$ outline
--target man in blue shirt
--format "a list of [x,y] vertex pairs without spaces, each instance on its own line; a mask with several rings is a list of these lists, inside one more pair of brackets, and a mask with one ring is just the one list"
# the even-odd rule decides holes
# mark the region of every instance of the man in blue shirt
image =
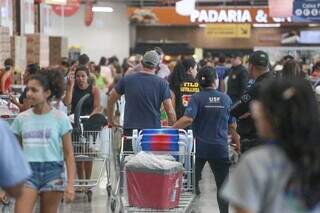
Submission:
[[[132,131],[135,129],[140,129],[161,128],[160,117],[160,108],[162,103],[168,116],[169,125],[173,125],[176,120],[176,115],[172,103],[170,90],[167,81],[156,76],[155,72],[159,65],[160,61],[160,55],[154,50],[145,53],[142,61],[143,71],[127,75],[121,79],[111,93],[109,98],[107,111],[108,121],[111,126],[116,126],[113,116],[115,102],[123,95],[125,96],[125,100],[124,127],[124,135],[128,136],[132,135]],[[127,143],[125,143],[125,150],[132,150],[130,143],[126,148]]]
[[[184,128],[192,124],[194,135],[196,139],[196,190],[199,195],[199,184],[198,186],[202,170],[206,162],[208,161],[215,177],[218,192],[229,173],[229,164],[230,166],[229,156],[228,133],[231,134],[233,141],[238,152],[240,148],[240,138],[236,131],[236,123],[234,118],[230,116],[229,112],[232,102],[229,96],[214,89],[215,87],[214,83],[216,78],[216,73],[213,67],[203,67],[198,74],[198,78],[202,91],[193,95],[183,117],[176,122],[173,127],[176,128]],[[228,204],[219,197],[218,198],[220,213],[228,213]]]
[[12,197],[16,198],[20,195],[23,184],[29,177],[31,174],[31,170],[29,165],[24,156],[18,141],[15,136],[11,131],[8,125],[4,121],[0,120],[0,133],[1,131],[0,138],[0,188],[2,188]]

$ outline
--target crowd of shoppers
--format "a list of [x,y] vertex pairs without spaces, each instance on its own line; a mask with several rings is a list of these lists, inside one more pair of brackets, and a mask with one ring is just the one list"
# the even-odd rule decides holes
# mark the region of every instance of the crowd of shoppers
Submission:
[[[165,63],[163,50],[158,47],[141,55],[133,55],[120,66],[119,60],[115,56],[108,58],[102,57],[97,65],[85,54],[81,54],[77,61],[71,63],[66,59],[61,59],[61,64],[54,68],[41,69],[37,64],[29,64],[24,72],[23,81],[25,87],[18,101],[11,95],[11,102],[17,105],[21,112],[12,123],[10,131],[4,122],[0,121],[1,139],[1,145],[0,165],[1,171],[8,171],[0,174],[0,186],[11,196],[16,198],[16,212],[32,212],[39,194],[41,212],[56,212],[64,193],[66,202],[74,200],[73,184],[76,174],[79,179],[87,179],[91,178],[92,162],[75,163],[71,138],[72,127],[67,115],[52,105],[53,101],[62,103],[69,108],[68,114],[73,114],[80,99],[88,95],[88,99],[83,104],[81,115],[90,117],[104,112],[110,126],[118,127],[119,100],[125,100],[123,113],[124,119],[122,125],[125,136],[131,136],[134,129],[161,128],[161,113],[165,112],[169,126],[193,130],[196,142],[196,194],[201,195],[199,184],[204,165],[208,162],[214,175],[217,188],[217,199],[220,212],[225,213],[229,212],[229,203],[237,213],[272,212],[318,212],[320,196],[319,135],[319,118],[318,109],[312,85],[308,80],[319,77],[320,63],[315,63],[310,77],[303,71],[300,63],[292,57],[284,57],[281,72],[274,73],[271,68],[268,54],[262,51],[252,53],[247,62],[238,52],[231,56],[231,66],[226,65],[226,57],[221,54],[216,61],[210,53],[198,64],[193,57],[183,57],[177,60],[176,64],[171,71]],[[1,94],[9,94],[14,72],[14,64],[8,58],[1,73]],[[244,154],[234,170],[229,174],[230,167],[228,134],[236,151]],[[133,150],[129,139],[124,145],[124,150]],[[12,153],[16,153],[15,157],[16,161],[10,161]],[[19,170],[9,170],[18,163]]]

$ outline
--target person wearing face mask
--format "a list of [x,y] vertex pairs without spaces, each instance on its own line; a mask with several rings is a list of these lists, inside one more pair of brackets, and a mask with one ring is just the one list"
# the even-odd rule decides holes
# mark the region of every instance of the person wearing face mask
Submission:
[[169,85],[171,90],[174,94],[175,109],[176,113],[178,119],[182,117],[186,108],[188,105],[189,100],[192,94],[193,94],[200,91],[200,87],[198,82],[196,78],[197,74],[197,65],[194,59],[192,58],[188,58],[186,59],[181,60],[183,61],[178,62],[169,78]]
[[252,100],[259,98],[259,93],[261,86],[265,84],[267,80],[273,78],[271,71],[270,73],[268,68],[269,64],[269,58],[268,54],[262,51],[256,51],[250,56],[248,70],[250,79],[254,79],[255,81],[250,88],[246,91],[244,95],[241,96],[239,101],[235,102],[231,109],[231,115],[238,119],[238,131],[241,136],[242,142],[243,142],[242,147],[242,152],[244,152],[252,147],[259,145],[262,142],[258,138],[255,126],[251,116],[249,107]]

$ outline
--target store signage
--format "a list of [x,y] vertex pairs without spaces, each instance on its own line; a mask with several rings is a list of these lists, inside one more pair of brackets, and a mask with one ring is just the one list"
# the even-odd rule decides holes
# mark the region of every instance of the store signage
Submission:
[[[192,23],[196,23],[194,22],[201,23],[268,23],[273,22],[277,23],[290,21],[288,20],[290,19],[282,18],[273,18],[268,16],[268,12],[264,9],[253,10],[247,9],[217,9],[219,10],[213,9],[210,10],[204,9],[200,10],[196,10],[191,14],[190,19]],[[273,21],[270,21],[270,17],[272,20]]]
[[[269,7],[199,7],[189,16],[185,16],[179,15],[173,7],[153,7],[148,9],[153,15],[157,17],[158,24],[169,25],[187,25],[209,23],[250,23],[254,24],[258,23],[263,24],[286,23],[291,22],[291,18],[283,18],[271,17],[269,14]],[[135,13],[138,8],[134,7],[128,7],[128,15],[131,16]]]
[[205,30],[205,32],[208,37],[217,38],[250,38],[251,36],[251,24],[207,24]]
[[65,5],[52,5],[52,10],[53,8],[54,13],[60,16],[63,16],[68,17],[74,15],[80,8],[80,0],[67,0],[67,4]]
[[318,0],[295,0],[294,5],[294,15],[299,18],[305,19],[313,21],[320,21],[320,1]]

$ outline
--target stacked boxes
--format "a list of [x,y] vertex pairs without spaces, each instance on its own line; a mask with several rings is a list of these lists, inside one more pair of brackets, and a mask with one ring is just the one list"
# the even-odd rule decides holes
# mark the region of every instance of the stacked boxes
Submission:
[[37,63],[42,67],[48,67],[49,65],[49,37],[44,35],[38,34],[31,34],[26,36],[27,38],[27,64],[33,63]]
[[0,67],[3,68],[4,60],[11,57],[11,46],[10,33],[9,28],[5,27],[0,27]]
[[50,64],[51,66],[55,65],[60,64],[61,58],[64,57],[68,57],[68,42],[67,38],[63,37],[59,37],[53,36],[49,38],[50,56],[49,55],[50,60]]

